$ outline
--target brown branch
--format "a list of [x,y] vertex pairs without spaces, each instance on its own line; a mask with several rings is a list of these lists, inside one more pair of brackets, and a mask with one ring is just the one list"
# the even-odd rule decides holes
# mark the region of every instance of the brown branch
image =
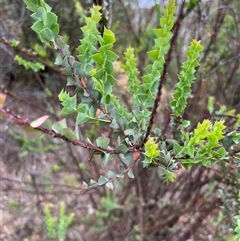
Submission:
[[[60,188],[65,188],[70,192],[78,191],[80,189],[78,188],[77,187],[64,184],[54,183],[37,183],[37,184],[39,188],[43,188],[43,189],[47,187]],[[11,183],[20,184],[28,185],[32,185],[32,182],[19,180],[8,177],[1,176],[0,179],[2,181],[6,181]],[[4,175],[4,173],[2,174],[1,172],[1,175]]]
[[157,109],[159,105],[161,97],[162,88],[165,81],[166,81],[166,77],[168,68],[171,61],[171,57],[174,46],[177,39],[178,34],[183,18],[185,17],[183,12],[184,8],[185,1],[183,1],[181,6],[180,9],[179,14],[174,26],[174,31],[173,36],[170,42],[170,48],[168,52],[166,57],[166,61],[164,63],[162,75],[161,75],[158,88],[158,92],[152,110],[149,123],[147,129],[142,145],[142,147],[147,140],[153,126],[155,117],[157,113]]
[[145,230],[144,209],[144,203],[145,205],[143,194],[143,190],[141,180],[141,178],[139,174],[139,170],[137,166],[137,189],[139,193],[139,202],[138,211],[139,223],[139,227],[140,241],[144,241],[145,234]]
[[0,191],[5,192],[14,191],[14,192],[18,191],[16,192],[21,192],[35,195],[44,194],[53,194],[51,195],[58,194],[62,194],[64,193],[69,194],[73,193],[77,195],[78,193],[79,195],[79,189],[75,191],[71,190],[64,190],[60,189],[62,190],[52,191],[53,190],[49,191],[45,191],[39,190],[37,193],[36,190],[26,190],[18,188],[12,188],[6,187],[8,188],[4,188]]
[[31,127],[31,123],[28,120],[21,117],[10,112],[10,110],[2,108],[0,108],[0,115],[11,120],[12,121],[16,124],[30,127],[43,133],[52,136],[53,138],[57,138],[76,146],[80,146],[84,148],[92,151],[109,153],[112,154],[118,154],[118,152],[114,150],[104,149],[98,147],[90,144],[85,143],[79,140],[71,140],[64,136],[52,130],[50,130],[41,126],[37,127]]
[[31,51],[21,47],[18,45],[14,47],[13,47],[9,41],[4,38],[1,38],[0,36],[0,42],[9,48],[13,49],[18,52],[29,58],[34,59],[36,61],[41,63],[45,66],[46,66],[51,69],[60,74],[62,74],[62,69],[55,67],[57,66],[52,65],[45,61],[41,58],[36,55],[37,54]]

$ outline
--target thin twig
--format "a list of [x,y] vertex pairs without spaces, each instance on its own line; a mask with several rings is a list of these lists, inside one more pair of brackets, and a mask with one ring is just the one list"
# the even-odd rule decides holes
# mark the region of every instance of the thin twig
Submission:
[[131,32],[130,36],[133,36],[134,40],[137,44],[140,44],[140,40],[136,33],[135,32],[133,27],[129,16],[126,8],[123,2],[123,0],[119,0],[120,3],[123,9],[126,19],[128,23],[130,32]]
[[0,91],[1,91],[10,97],[14,99],[19,102],[23,102],[22,103],[39,110],[45,113],[46,114],[50,115],[56,119],[57,120],[59,120],[59,118],[56,114],[49,111],[45,108],[44,108],[40,105],[36,105],[35,103],[30,101],[27,99],[21,98],[20,96],[9,90],[4,86],[0,86]]
[[0,42],[9,48],[13,49],[27,57],[32,59],[43,64],[45,66],[46,66],[51,69],[60,74],[62,74],[62,69],[59,68],[53,65],[52,65],[45,61],[41,58],[36,55],[37,54],[33,52],[18,45],[13,47],[9,41],[7,39],[3,38],[0,37]]

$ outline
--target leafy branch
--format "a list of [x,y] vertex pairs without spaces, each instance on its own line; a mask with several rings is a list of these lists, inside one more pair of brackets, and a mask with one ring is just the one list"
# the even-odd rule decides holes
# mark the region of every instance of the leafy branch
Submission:
[[[95,155],[100,155],[103,164],[105,165],[117,155],[121,161],[120,174],[108,172],[108,177],[100,176],[99,181],[91,181],[90,185],[83,183],[88,188],[105,184],[111,188],[117,183],[117,179],[125,174],[133,178],[132,167],[140,161],[144,167],[159,167],[163,169],[165,177],[168,181],[174,181],[174,176],[172,171],[182,166],[189,168],[197,164],[209,167],[219,160],[239,160],[238,152],[231,150],[232,146],[239,145],[240,141],[240,136],[238,131],[227,133],[225,125],[222,121],[211,122],[206,120],[198,124],[194,132],[185,131],[190,122],[181,119],[187,105],[187,101],[191,93],[191,87],[195,79],[194,74],[198,65],[198,59],[203,48],[199,41],[193,40],[190,45],[187,52],[187,59],[182,65],[182,69],[178,77],[180,81],[176,84],[172,102],[170,104],[172,112],[173,125],[173,140],[167,140],[155,126],[155,118],[161,97],[162,88],[167,78],[167,72],[181,23],[184,17],[183,12],[185,1],[181,5],[178,17],[175,17],[176,4],[174,0],[169,0],[163,11],[163,16],[159,19],[160,28],[154,30],[155,36],[154,40],[155,44],[147,54],[151,63],[146,68],[145,76],[139,76],[139,72],[136,66],[137,60],[131,47],[126,50],[124,68],[128,76],[129,90],[132,100],[132,110],[128,110],[113,93],[113,89],[116,82],[114,75],[113,63],[119,58],[112,49],[116,40],[113,32],[105,27],[102,37],[97,27],[101,18],[101,10],[99,6],[93,6],[90,17],[85,17],[85,26],[81,28],[83,36],[77,49],[78,53],[76,57],[72,56],[69,50],[69,46],[64,41],[62,36],[58,35],[60,30],[57,21],[57,16],[51,11],[51,7],[42,0],[35,1],[31,0],[24,0],[29,10],[33,12],[31,16],[34,21],[32,28],[38,35],[42,42],[51,42],[58,53],[54,64],[64,67],[63,72],[67,77],[67,85],[76,86],[75,92],[72,96],[64,89],[57,95],[62,106],[61,116],[73,116],[75,123],[75,131],[67,127],[66,118],[54,123],[51,131],[41,126],[48,117],[42,117],[32,122],[15,115],[8,110],[0,109],[0,113],[5,117],[9,118],[18,124],[28,127],[28,131],[33,129],[87,149],[90,151],[89,164]],[[107,137],[102,135],[96,138],[95,143],[79,141],[78,127],[85,123],[93,124],[97,123],[101,126],[106,126],[113,132]]]
[[[61,129],[62,133],[57,133],[56,131],[48,129],[40,125],[48,118],[41,119],[43,118],[41,117],[36,120],[31,122],[27,119],[22,118],[18,115],[13,114],[10,110],[2,108],[0,108],[0,115],[11,120],[12,121],[16,124],[22,126],[26,128],[25,131],[28,132],[34,131],[34,130],[39,132],[35,132],[35,136],[38,136],[43,133],[48,135],[54,138],[57,138],[70,143],[73,145],[82,147],[91,151],[95,151],[100,152],[104,151],[108,153],[114,154],[118,153],[114,150],[102,150],[104,149],[98,147],[91,144],[85,143],[79,140],[77,140],[73,132],[69,129],[63,128]],[[58,123],[54,125],[56,130],[57,130]]]

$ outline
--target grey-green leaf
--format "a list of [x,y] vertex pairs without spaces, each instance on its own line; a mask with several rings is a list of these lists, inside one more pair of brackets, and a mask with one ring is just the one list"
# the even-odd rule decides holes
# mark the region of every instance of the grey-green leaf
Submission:
[[115,177],[116,177],[116,175],[113,171],[109,170],[108,171],[107,175],[109,179],[111,179]]
[[121,145],[116,146],[115,150],[120,153],[125,154],[128,150],[128,148],[123,144],[119,144]]
[[44,27],[44,25],[42,21],[40,21],[42,20],[38,21],[32,25],[34,26],[31,27],[31,29],[37,33],[41,33],[40,32]]
[[100,176],[97,183],[99,184],[97,185],[103,185],[107,183],[109,181],[106,177]]
[[123,163],[125,163],[128,167],[133,161],[133,159],[132,152],[127,152],[123,154],[120,154],[119,156]]
[[65,136],[68,140],[73,141],[73,140],[77,140],[77,138],[75,134],[72,129],[68,128],[65,128],[61,130],[61,135]]
[[108,146],[110,142],[110,139],[102,136],[101,136],[97,138],[96,141],[97,146],[103,149],[106,149]]
[[23,0],[26,5],[27,5],[27,9],[28,9],[33,12],[36,12],[37,11],[37,7],[38,7],[36,3],[35,4],[36,0],[35,2],[31,0]]
[[110,159],[110,154],[108,153],[102,153],[101,155],[101,159],[104,165],[106,165]]
[[39,33],[40,38],[42,42],[49,41],[53,41],[54,37],[54,35],[52,31],[48,28],[43,28],[45,29],[42,29]]
[[61,133],[61,130],[65,128],[67,128],[66,118],[65,120],[65,118],[57,122],[55,122],[52,126],[52,130],[53,130],[57,133]]

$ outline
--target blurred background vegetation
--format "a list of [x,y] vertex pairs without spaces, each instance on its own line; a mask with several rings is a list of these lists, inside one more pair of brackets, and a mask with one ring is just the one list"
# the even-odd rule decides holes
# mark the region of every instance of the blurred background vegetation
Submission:
[[[98,160],[94,160],[90,165],[87,161],[89,155],[87,151],[47,136],[42,136],[36,139],[26,138],[21,127],[6,119],[0,119],[1,133],[0,137],[1,153],[0,160],[1,196],[1,224],[0,239],[5,241],[63,240],[66,231],[66,240],[151,240],[172,241],[231,240],[234,224],[233,216],[237,214],[237,208],[240,202],[238,198],[240,187],[240,169],[238,163],[218,163],[212,168],[195,167],[189,171],[179,169],[176,173],[176,181],[172,183],[165,183],[162,178],[162,172],[158,169],[144,170],[140,165],[134,168],[135,179],[125,178],[118,189],[110,191],[103,186],[81,195],[79,189],[83,181],[95,180],[108,169],[116,170],[120,164],[112,161],[106,169]],[[168,74],[168,79],[163,91],[163,97],[158,116],[158,123],[163,133],[170,137],[170,113],[168,105],[182,63],[185,59],[187,46],[193,38],[200,40],[205,49],[201,56],[197,76],[184,118],[191,120],[190,130],[200,121],[207,118],[211,120],[224,118],[230,131],[237,126],[236,116],[240,110],[240,0],[192,0],[184,4],[184,14]],[[22,0],[5,0],[0,3],[0,19],[1,23],[0,40],[0,56],[1,98],[6,98],[4,107],[8,108],[17,115],[33,120],[45,114],[51,115],[46,125],[50,127],[53,122],[62,119],[59,113],[61,108],[57,96],[67,82],[59,67],[54,66],[55,53],[52,46],[41,43],[34,32],[30,29],[31,23],[30,13],[26,8]],[[158,27],[164,1],[152,1],[152,5],[145,4],[140,0],[131,1],[127,0],[46,0],[59,18],[61,34],[67,41],[74,56],[82,35],[80,28],[84,25],[84,15],[89,15],[89,9],[95,2],[102,5],[103,18],[99,26],[100,31],[106,26],[114,31],[116,38],[115,51],[120,57],[115,70],[118,81],[115,91],[127,106],[131,106],[131,101],[126,93],[127,81],[121,66],[126,48],[131,45],[136,51],[140,73],[144,75],[144,69],[148,62],[147,53],[153,44],[153,29]],[[93,141],[99,135],[97,126],[83,125],[80,129],[83,141],[87,137]],[[15,59],[16,54],[28,61],[40,63],[46,67],[37,71],[27,69]],[[56,220],[55,225],[58,234],[51,235],[51,217]],[[209,100],[213,102],[213,111],[208,111]],[[107,131],[101,128],[102,133]]]

